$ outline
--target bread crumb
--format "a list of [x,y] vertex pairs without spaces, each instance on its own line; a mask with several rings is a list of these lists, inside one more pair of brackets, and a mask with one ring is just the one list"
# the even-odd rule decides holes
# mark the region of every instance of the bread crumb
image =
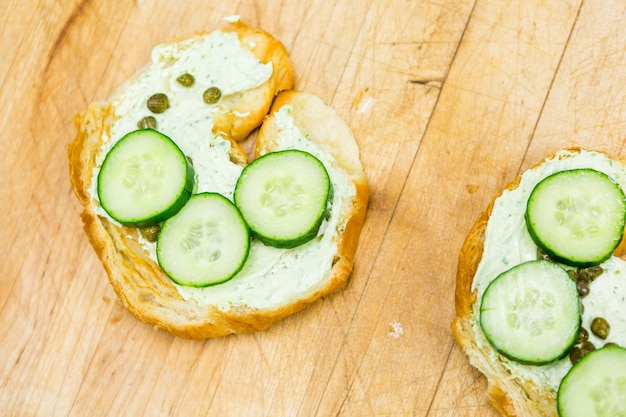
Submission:
[[372,108],[377,100],[373,96],[369,94],[369,88],[365,88],[360,91],[352,101],[352,107],[355,108],[358,113],[368,113]]
[[388,334],[392,337],[397,339],[398,338],[404,333],[402,326],[398,321],[394,321],[389,324],[389,330]]
[[376,100],[373,97],[369,96],[364,96],[359,105],[358,112],[361,113],[366,113],[370,111],[374,104]]

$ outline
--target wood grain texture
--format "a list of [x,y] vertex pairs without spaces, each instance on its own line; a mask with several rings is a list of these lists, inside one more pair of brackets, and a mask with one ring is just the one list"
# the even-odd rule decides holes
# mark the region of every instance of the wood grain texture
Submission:
[[[626,156],[626,7],[618,0],[570,0],[555,2],[536,0],[439,0],[306,0],[293,3],[285,0],[192,1],[6,0],[1,2],[0,117],[0,235],[0,414],[10,416],[412,416],[428,417],[497,416],[485,399],[485,380],[469,363],[451,337],[456,258],[467,231],[494,195],[520,172],[557,148],[578,145]],[[153,45],[216,27],[222,17],[233,14],[272,33],[286,45],[294,64],[297,88],[315,93],[337,110],[355,132],[371,189],[371,200],[349,287],[262,333],[198,342],[178,339],[138,322],[120,305],[81,229],[78,204],[69,186],[66,151],[75,131],[70,118],[92,101],[102,99],[147,62]]]

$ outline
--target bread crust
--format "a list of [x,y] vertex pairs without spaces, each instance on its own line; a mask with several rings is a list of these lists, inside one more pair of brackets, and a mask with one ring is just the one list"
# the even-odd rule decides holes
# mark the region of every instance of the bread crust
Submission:
[[[486,376],[488,384],[488,399],[500,414],[507,417],[523,417],[527,416],[546,417],[557,417],[556,394],[532,382],[513,375],[499,364],[498,358],[487,342],[482,349],[477,342],[478,338],[486,342],[483,334],[475,332],[473,309],[477,301],[477,294],[472,288],[474,278],[483,254],[486,228],[496,200],[507,190],[514,190],[519,186],[523,173],[504,188],[491,202],[486,209],[479,217],[469,232],[459,254],[456,279],[455,300],[456,316],[452,324],[453,333],[458,344],[465,352],[473,365]],[[558,152],[554,152],[529,169],[539,168],[544,162],[558,157]],[[579,146],[563,150],[574,154],[583,151]],[[607,153],[595,151],[608,157]],[[619,248],[616,253],[623,249]]]
[[[70,178],[73,190],[84,209],[81,215],[86,235],[103,265],[113,289],[124,306],[139,319],[176,336],[191,339],[204,339],[266,330],[272,324],[302,309],[319,298],[334,291],[344,285],[351,271],[359,233],[364,219],[368,196],[365,176],[354,182],[358,190],[353,212],[347,214],[346,232],[341,235],[337,259],[329,279],[303,297],[273,308],[257,309],[244,306],[235,306],[225,311],[214,306],[183,299],[172,282],[141,246],[137,229],[118,225],[96,213],[97,202],[89,194],[98,152],[115,119],[112,99],[105,102],[91,103],[84,112],[74,117],[77,135],[68,148]],[[234,139],[241,140],[262,122],[277,92],[293,85],[293,73],[287,54],[282,44],[263,31],[251,28],[240,22],[228,23],[223,30],[237,32],[243,44],[255,45],[253,52],[263,62],[272,62],[274,71],[270,80],[260,87],[222,99],[221,105],[227,109],[217,117],[214,132],[220,132],[231,144],[230,158],[234,162],[244,166],[248,161],[246,154]],[[335,138],[337,143],[346,140],[356,144],[351,136]]]
[[[263,30],[256,28],[252,28],[237,20],[220,29],[224,32],[233,32],[238,34],[244,46],[255,45],[251,52],[264,63],[272,62],[274,71],[271,78],[264,84],[252,90],[222,98],[221,105],[230,109],[230,111],[219,113],[215,120],[214,132],[222,132],[228,137],[238,141],[245,139],[251,131],[257,128],[267,114],[277,92],[293,88],[294,80],[293,69],[286,50],[282,43]],[[246,114],[246,117],[241,117],[240,114]]]

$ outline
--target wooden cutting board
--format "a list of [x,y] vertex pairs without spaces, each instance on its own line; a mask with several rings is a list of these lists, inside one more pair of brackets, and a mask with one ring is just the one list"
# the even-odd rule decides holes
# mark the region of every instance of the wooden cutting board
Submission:
[[[5,0],[0,3],[0,105],[0,235],[0,415],[13,416],[497,416],[485,398],[486,383],[455,343],[449,327],[454,315],[454,287],[458,252],[472,223],[503,186],[550,151],[569,146],[584,146],[626,157],[626,12],[622,0],[508,0],[351,0],[128,1],[114,0]],[[67,147],[75,132],[70,118],[92,101],[106,98],[120,83],[147,62],[153,45],[215,28],[222,17],[233,14],[276,35],[289,50],[296,72],[296,88],[317,94],[338,111],[355,132],[372,194],[351,280],[347,288],[262,333],[197,342],[175,338],[139,322],[121,306],[81,228],[80,208],[68,182]]]

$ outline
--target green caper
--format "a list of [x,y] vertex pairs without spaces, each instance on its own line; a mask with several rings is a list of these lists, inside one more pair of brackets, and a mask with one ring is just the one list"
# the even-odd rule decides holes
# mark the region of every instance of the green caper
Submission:
[[190,74],[189,73],[185,73],[176,78],[177,82],[183,86],[188,87],[192,86],[195,82],[195,78]]
[[581,327],[579,331],[579,332],[576,344],[581,344],[586,341],[587,341],[589,336],[588,332],[585,328]]
[[577,290],[580,296],[583,297],[587,296],[590,293],[589,282],[580,280],[576,282],[576,284]]
[[213,104],[217,103],[220,99],[222,94],[220,89],[216,87],[209,87],[203,94],[203,99],[205,103],[209,104]]
[[158,114],[166,111],[169,107],[169,100],[166,94],[162,93],[156,93],[149,97],[146,104],[148,109],[154,113]]
[[141,119],[137,124],[138,128],[141,129],[152,129],[156,130],[157,126],[157,123],[156,119],[152,116],[146,116]]
[[583,348],[587,353],[592,351],[596,349],[592,342],[586,341],[581,344],[581,348]]
[[618,347],[619,345],[617,343],[613,342],[608,342],[604,344],[603,347]]
[[590,328],[593,334],[602,339],[607,339],[610,329],[609,323],[605,319],[601,317],[593,318]]
[[569,269],[568,268],[567,272],[570,278],[575,282],[579,281],[578,280],[578,275],[576,271],[577,270]]
[[576,364],[578,362],[583,358],[584,354],[584,353],[580,347],[575,347],[573,348],[572,348],[569,354],[569,357],[572,364]]
[[586,341],[581,344],[574,346],[571,350],[569,355],[571,363],[575,364],[578,362],[586,355],[595,349],[595,347],[590,341]]
[[536,257],[537,255],[537,260],[552,261],[552,259],[544,252],[539,248],[537,248]]
[[589,283],[596,279],[597,277],[603,273],[603,268],[599,266],[591,266],[593,267],[583,268],[578,270],[578,279],[584,281],[589,282]]
[[159,224],[154,226],[150,226],[141,228],[139,229],[142,236],[147,240],[151,242],[156,242],[160,228]]

